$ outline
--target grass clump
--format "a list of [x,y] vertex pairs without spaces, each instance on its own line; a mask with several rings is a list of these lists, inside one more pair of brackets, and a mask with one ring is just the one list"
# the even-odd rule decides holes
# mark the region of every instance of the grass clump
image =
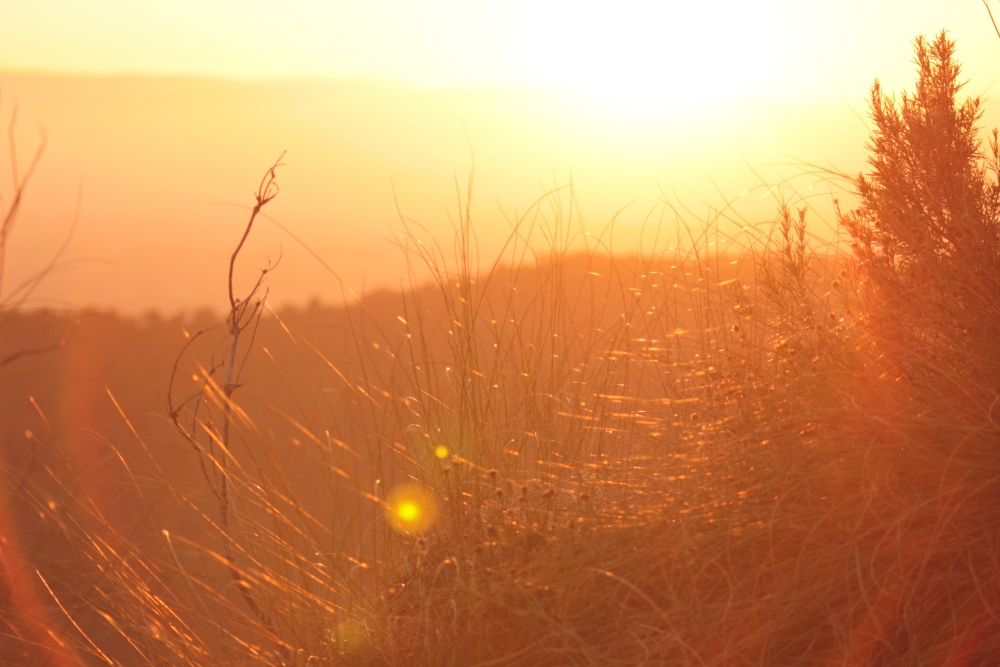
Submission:
[[[231,299],[229,333],[216,352],[193,342],[177,364],[170,413],[200,464],[204,480],[194,485],[172,480],[155,451],[125,464],[134,497],[148,510],[137,534],[110,521],[79,479],[50,471],[64,501],[50,504],[41,484],[24,484],[18,491],[41,515],[40,527],[84,556],[88,575],[73,582],[57,562],[31,564],[64,622],[9,616],[15,633],[34,622],[53,664],[340,665],[990,665],[1000,659],[996,441],[997,155],[996,134],[986,154],[977,141],[978,100],[961,104],[953,43],[942,33],[930,43],[917,39],[918,91],[896,103],[872,89],[871,173],[856,178],[860,207],[839,217],[853,245],[849,255],[819,245],[808,234],[809,205],[782,205],[768,232],[756,238],[732,210],[632,257],[610,256],[597,239],[585,253],[573,253],[575,222],[558,191],[513,220],[508,245],[494,263],[480,266],[471,214],[461,210],[452,257],[404,219],[413,272],[429,271],[430,287],[414,279],[393,304],[395,317],[383,318],[363,299],[345,310],[351,346],[336,360],[278,315],[263,319],[264,301]],[[274,355],[268,326],[338,382],[318,399],[277,401],[240,384],[237,363],[252,345],[238,334],[261,328],[258,356],[275,360],[277,382],[289,380]],[[740,256],[708,251],[727,225],[739,228]]]

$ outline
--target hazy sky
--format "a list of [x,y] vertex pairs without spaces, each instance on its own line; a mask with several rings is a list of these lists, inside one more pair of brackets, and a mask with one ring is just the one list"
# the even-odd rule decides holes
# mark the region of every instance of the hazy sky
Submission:
[[909,81],[911,70],[899,54],[914,36],[948,27],[963,49],[969,75],[993,74],[1000,47],[981,0],[681,0],[592,2],[577,0],[419,0],[337,1],[333,0],[0,0],[0,68],[66,72],[188,74],[248,79],[312,76],[382,78],[429,86],[481,83],[558,86],[588,93],[615,106],[642,112],[699,99],[748,95],[824,99],[862,95],[876,73],[891,85]]
[[[818,234],[834,237],[830,185],[793,162],[802,160],[854,173],[863,168],[867,90],[877,76],[891,92],[913,86],[912,39],[950,29],[972,94],[987,92],[985,126],[1000,125],[1000,108],[990,102],[991,85],[1000,75],[1000,43],[981,0],[801,0],[556,2],[551,0],[366,2],[226,0],[0,0],[0,126],[6,126],[16,100],[21,164],[44,128],[49,145],[11,239],[7,286],[43,268],[63,242],[79,200],[79,225],[59,271],[45,282],[37,304],[168,311],[225,304],[226,259],[245,222],[242,210],[263,170],[287,149],[281,195],[268,209],[353,287],[394,287],[405,272],[405,257],[390,241],[399,237],[401,212],[447,246],[457,213],[456,182],[464,184],[475,156],[474,217],[484,258],[489,259],[510,233],[509,219],[551,188],[574,183],[575,211],[596,232],[616,216],[615,249],[634,252],[657,220],[676,225],[663,199],[688,205],[694,225],[728,199],[751,221],[770,224],[778,195],[808,197]],[[278,227],[266,225],[254,233],[242,277],[281,253],[284,265],[270,277],[275,302],[339,298],[339,285],[313,257]],[[9,161],[0,158],[0,208],[9,195]]]

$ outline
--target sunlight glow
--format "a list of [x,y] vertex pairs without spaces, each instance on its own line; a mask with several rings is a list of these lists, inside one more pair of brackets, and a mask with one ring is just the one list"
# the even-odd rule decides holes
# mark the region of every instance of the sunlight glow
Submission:
[[525,50],[528,55],[523,76],[557,88],[571,89],[588,95],[619,111],[641,115],[656,114],[679,104],[728,98],[778,86],[775,78],[778,17],[771,2],[740,2],[729,0],[714,3],[622,1],[611,7],[563,0],[547,0],[533,4],[524,13]]

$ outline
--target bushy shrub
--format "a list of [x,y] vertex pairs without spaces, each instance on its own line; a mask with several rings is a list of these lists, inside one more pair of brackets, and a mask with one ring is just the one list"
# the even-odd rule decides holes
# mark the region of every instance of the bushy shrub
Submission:
[[1000,150],[995,130],[984,152],[977,122],[983,115],[979,98],[957,101],[962,86],[960,65],[954,58],[955,45],[943,31],[930,44],[920,37],[916,41],[917,86],[914,93],[904,93],[898,101],[885,95],[877,81],[871,92],[871,117],[875,127],[869,149],[872,172],[858,176],[856,184],[862,205],[841,219],[854,242],[853,248],[860,265],[862,306],[867,324],[889,371],[936,388],[939,394],[961,394],[964,414],[982,417],[1000,388],[1000,350],[995,343],[1000,316]]

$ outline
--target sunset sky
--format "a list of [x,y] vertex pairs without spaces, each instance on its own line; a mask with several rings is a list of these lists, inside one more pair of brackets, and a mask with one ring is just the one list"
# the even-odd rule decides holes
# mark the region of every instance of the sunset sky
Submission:
[[826,100],[862,94],[876,73],[890,83],[907,82],[911,72],[900,52],[915,35],[947,28],[962,43],[970,75],[989,74],[1000,50],[980,0],[843,0],[836,2],[765,0],[568,2],[564,0],[342,2],[325,0],[183,0],[135,2],[131,0],[4,0],[0,38],[0,66],[10,69],[65,72],[191,75],[244,79],[267,79],[293,77],[379,78],[438,88],[466,84],[503,84],[549,86],[581,91],[610,103],[662,109],[684,101],[753,96],[775,96]]
[[[65,0],[0,0],[0,119],[6,124],[15,98],[19,106],[18,140],[22,163],[44,127],[49,145],[11,246],[11,276],[22,279],[43,264],[65,234],[80,192],[80,223],[60,272],[39,293],[43,303],[128,310],[219,307],[225,258],[243,213],[220,204],[244,204],[264,168],[287,149],[282,192],[271,212],[355,287],[396,286],[404,263],[388,240],[399,232],[396,203],[437,237],[448,240],[455,211],[455,179],[465,182],[475,152],[476,197],[485,255],[506,236],[505,214],[523,210],[547,188],[572,182],[588,224],[600,228],[623,206],[621,248],[636,249],[642,224],[669,191],[701,213],[713,202],[790,176],[788,163],[798,158],[854,172],[863,166],[865,96],[876,76],[892,91],[913,86],[912,38],[947,28],[956,40],[971,94],[986,92],[987,123],[994,122],[989,88],[1000,75],[1000,43],[981,0],[650,2],[328,2]],[[278,303],[340,296],[328,273],[275,227],[260,233],[249,264],[282,253],[286,264],[273,278]],[[774,204],[754,198],[747,215],[764,217]],[[3,172],[0,191],[6,201],[9,177]]]

